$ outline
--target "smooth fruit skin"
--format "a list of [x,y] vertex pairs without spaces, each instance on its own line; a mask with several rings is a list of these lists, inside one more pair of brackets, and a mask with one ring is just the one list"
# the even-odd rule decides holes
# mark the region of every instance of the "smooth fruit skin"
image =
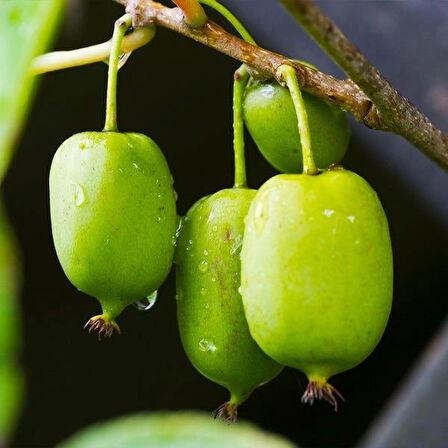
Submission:
[[222,190],[197,202],[189,211],[184,220],[176,252],[177,310],[181,340],[186,353],[193,366],[207,378],[227,388],[231,393],[230,403],[236,406],[240,404],[249,396],[253,389],[272,379],[281,371],[282,367],[264,354],[250,336],[239,291],[240,283],[240,254],[244,229],[244,218],[257,191],[243,188],[235,188]]
[[73,136],[64,142],[55,154],[50,171],[50,204],[52,229],[57,255],[67,277],[80,290],[97,298],[102,303],[105,318],[112,319],[128,305],[149,295],[160,286],[170,271],[175,245],[175,233],[177,226],[176,201],[172,177],[163,154],[154,142],[143,134],[108,132],[84,132]]
[[376,194],[366,181],[354,173],[340,168],[317,175],[279,175],[268,180],[260,189],[251,205],[247,218],[242,251],[242,294],[245,311],[251,334],[263,351],[278,362],[301,370],[316,384],[324,384],[330,376],[354,367],[370,354],[382,336],[391,308],[393,284],[392,252],[386,216]]
[[[288,89],[274,82],[256,82],[247,88],[244,101],[244,116],[246,125],[253,139],[261,152],[268,162],[281,172],[290,173],[299,173],[303,171],[301,145],[298,131],[297,118],[293,103]],[[303,98],[305,102],[313,145],[313,152],[316,164],[320,168],[325,168],[342,160],[347,150],[350,138],[350,130],[346,113],[339,108],[303,91]]]

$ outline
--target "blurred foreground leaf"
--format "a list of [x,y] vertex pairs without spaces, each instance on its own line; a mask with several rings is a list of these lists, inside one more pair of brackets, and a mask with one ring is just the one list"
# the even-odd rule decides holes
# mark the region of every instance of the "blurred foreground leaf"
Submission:
[[234,425],[228,425],[212,418],[210,414],[198,413],[200,412],[164,412],[139,414],[127,417],[123,417],[110,422],[98,424],[81,431],[62,444],[57,448],[289,448],[298,447],[290,442],[276,435],[270,434],[261,430],[251,423],[239,422]]
[[45,51],[50,41],[66,0],[0,0],[0,182],[4,176],[12,156],[14,145],[29,106],[30,105],[35,78],[28,74],[31,61],[36,56]]
[[23,379],[16,362],[20,341],[20,308],[18,303],[20,266],[14,236],[4,213],[0,201],[0,443],[8,438],[13,429],[20,410],[23,386]]

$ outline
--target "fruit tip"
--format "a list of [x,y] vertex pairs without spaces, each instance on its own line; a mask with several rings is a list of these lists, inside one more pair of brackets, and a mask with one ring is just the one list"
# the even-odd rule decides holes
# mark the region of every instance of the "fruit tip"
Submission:
[[326,401],[332,405],[335,412],[337,412],[338,408],[338,397],[343,403],[345,400],[341,393],[335,388],[327,382],[319,383],[315,381],[310,381],[301,399],[302,403],[307,403],[311,405],[313,404],[315,400],[322,400]]
[[237,422],[237,412],[238,406],[230,401],[225,403],[220,406],[214,411],[213,411],[212,415],[214,419],[220,419],[228,424],[232,424]]
[[121,334],[121,330],[117,323],[113,320],[106,319],[104,315],[97,315],[88,320],[84,327],[90,333],[93,331],[98,331],[98,340],[100,340],[103,335],[107,338],[111,337],[115,330],[119,334]]

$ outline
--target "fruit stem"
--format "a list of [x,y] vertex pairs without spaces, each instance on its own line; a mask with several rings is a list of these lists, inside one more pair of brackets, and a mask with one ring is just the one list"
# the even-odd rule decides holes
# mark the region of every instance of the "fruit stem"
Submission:
[[310,132],[308,117],[304,101],[299,86],[295,69],[291,66],[287,64],[283,64],[278,69],[277,74],[286,84],[290,92],[293,101],[297,116],[300,139],[302,149],[303,165],[303,173],[309,175],[314,175],[318,173],[313,156]]
[[125,33],[132,23],[132,18],[130,14],[126,14],[118,19],[115,23],[110,52],[108,74],[106,108],[106,115],[104,131],[115,132],[118,130],[117,125],[117,102],[116,98],[118,65],[121,52],[121,45]]
[[243,64],[234,74],[233,95],[233,121],[234,139],[233,143],[234,147],[234,156],[235,170],[234,187],[236,188],[247,187],[247,182],[245,156],[244,128],[243,111],[243,102],[245,89],[249,78],[249,74]]
[[255,41],[247,30],[242,24],[234,15],[232,12],[215,0],[199,0],[199,3],[206,5],[217,11],[219,13],[225,18],[226,18],[245,41],[254,45],[256,45]]
[[207,22],[208,18],[204,10],[198,1],[199,0],[173,0],[174,3],[181,9],[184,14],[185,18],[185,22],[190,26],[195,28],[202,27]]

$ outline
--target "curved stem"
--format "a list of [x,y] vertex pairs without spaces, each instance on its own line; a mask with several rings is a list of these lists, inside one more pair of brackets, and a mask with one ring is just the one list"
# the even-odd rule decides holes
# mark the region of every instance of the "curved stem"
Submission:
[[[110,55],[111,47],[111,40],[99,44],[69,51],[57,51],[41,55],[34,59],[31,66],[31,74],[36,75],[67,68],[80,66],[103,61],[107,59]],[[149,43],[154,37],[156,28],[153,26],[136,28],[132,33],[125,36],[122,42],[121,49],[122,53],[129,53]]]
[[215,10],[228,20],[235,29],[245,41],[250,43],[256,45],[255,41],[247,30],[232,12],[215,0],[199,0],[200,3],[208,6]]
[[243,112],[243,101],[245,88],[249,78],[249,74],[243,64],[234,74],[233,97],[233,116],[234,142],[234,150],[235,172],[234,187],[237,188],[246,187],[247,185],[245,154],[244,129]]
[[206,23],[208,19],[206,14],[199,1],[197,0],[172,0],[183,12],[185,17],[185,21],[189,26],[194,27],[202,27]]
[[121,46],[124,35],[126,31],[132,23],[132,17],[128,14],[126,14],[116,21],[113,34],[110,53],[108,75],[106,109],[106,115],[104,131],[117,131],[117,110],[116,101],[117,79],[119,59],[121,52]]
[[310,131],[307,113],[305,105],[299,86],[295,69],[291,66],[285,64],[280,66],[277,72],[280,77],[284,80],[290,92],[293,101],[297,116],[300,139],[302,149],[303,165],[303,174],[312,175],[318,173],[314,160],[312,149]]

